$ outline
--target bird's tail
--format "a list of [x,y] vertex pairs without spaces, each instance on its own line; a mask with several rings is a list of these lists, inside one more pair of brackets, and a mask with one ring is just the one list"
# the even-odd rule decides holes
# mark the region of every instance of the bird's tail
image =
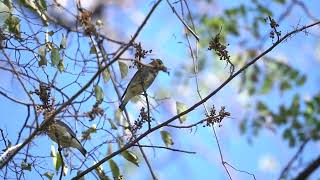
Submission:
[[82,146],[78,148],[77,148],[83,155],[85,157],[87,153],[86,149]]
[[119,107],[119,108],[122,112],[124,110],[127,103],[128,103],[128,99],[127,101],[125,97],[124,99],[121,103]]

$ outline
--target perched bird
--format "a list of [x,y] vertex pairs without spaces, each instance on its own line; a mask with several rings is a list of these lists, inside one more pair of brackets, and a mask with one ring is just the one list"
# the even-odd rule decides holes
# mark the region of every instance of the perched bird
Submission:
[[147,65],[141,67],[135,74],[129,83],[122,97],[121,96],[122,101],[120,106],[118,107],[123,111],[126,105],[129,101],[132,98],[137,95],[141,94],[146,90],[148,89],[155,79],[157,75],[160,70],[165,71],[166,71],[166,67],[164,66],[162,61],[159,59],[153,59],[152,62]]
[[47,135],[54,141],[59,144],[62,148],[66,147],[70,147],[77,148],[85,157],[87,153],[87,152],[80,142],[76,137],[76,135],[69,126],[60,120],[56,119],[48,126],[46,133],[47,131]]

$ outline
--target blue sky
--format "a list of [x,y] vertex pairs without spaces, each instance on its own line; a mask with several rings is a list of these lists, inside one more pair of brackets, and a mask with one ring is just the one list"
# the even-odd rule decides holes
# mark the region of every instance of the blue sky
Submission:
[[[255,174],[257,179],[277,179],[280,171],[297,150],[289,148],[287,142],[282,141],[281,133],[275,134],[265,129],[253,140],[253,144],[249,144],[246,136],[239,135],[239,123],[247,110],[242,106],[253,100],[244,93],[240,95],[238,91],[239,77],[229,84],[220,92],[207,102],[208,107],[213,104],[218,108],[225,105],[233,117],[224,120],[221,127],[215,127],[225,160],[236,168]],[[169,8],[163,1],[151,18],[147,25],[136,40],[142,42],[144,47],[154,50],[151,58],[161,58],[171,71],[170,75],[161,72],[149,92],[155,95],[158,89],[172,89],[170,99],[165,101],[159,108],[160,112],[152,112],[159,124],[175,114],[175,102],[180,101],[190,106],[199,100],[195,90],[195,81],[187,70],[182,70],[185,76],[189,77],[189,87],[175,80],[174,73],[183,63],[192,61],[185,45],[178,42],[185,42],[183,35],[183,26]],[[173,148],[195,151],[195,155],[186,154],[162,150],[145,149],[156,173],[160,179],[181,179],[185,178],[192,179],[229,179],[221,163],[217,144],[211,129],[199,126],[196,131],[184,130],[177,130],[170,128],[163,128],[171,133],[175,143]],[[305,98],[319,91],[318,85],[319,79],[318,73],[319,61],[312,50],[320,43],[315,41],[313,36],[307,36],[299,34],[277,48],[270,54],[283,57],[301,71],[310,75],[306,85],[293,91],[304,92]],[[118,32],[111,34],[124,40],[128,40],[151,7],[151,3],[144,3],[138,0],[136,4],[130,4],[118,11],[116,6],[107,11],[115,22],[105,23]],[[17,105],[0,96],[1,128],[8,132],[8,137],[12,142],[16,142],[16,134],[20,129],[25,118],[26,108]],[[126,179],[150,179],[150,174],[140,155],[141,166],[137,167],[118,157],[114,157]],[[229,72],[225,69],[223,73],[216,68],[217,73],[211,70],[199,74],[199,78],[203,83],[213,88],[202,92],[204,96],[209,92],[222,83],[224,78],[221,74]],[[0,85],[6,87],[10,94],[19,99],[27,100],[27,96],[21,93],[21,89],[16,80],[9,74],[1,71]],[[51,144],[55,144],[47,136],[40,136],[34,140],[31,148],[32,152],[42,156],[49,156]],[[291,99],[293,92],[282,95],[273,93],[267,97],[253,97],[263,99],[269,104],[286,102]],[[311,160],[320,149],[319,143],[310,143],[304,152],[303,158]],[[185,124],[190,124],[204,117],[202,107],[189,115]],[[89,150],[103,138],[111,141],[113,137],[106,137],[106,134],[95,134],[92,141],[86,143],[85,147]],[[147,144],[151,141],[156,145],[163,145],[158,130],[140,143]],[[107,94],[113,90],[110,82],[106,84],[100,83],[105,92],[107,101],[116,101],[114,94]],[[238,172],[228,168],[233,178],[243,180],[252,178],[246,174]],[[296,19],[301,19],[301,24],[309,22],[301,17],[292,17],[282,27],[291,27],[296,25]],[[128,106],[132,119],[136,119],[137,115],[134,110],[140,107],[141,103],[135,104],[131,102]],[[59,87],[62,87],[74,78],[58,74]],[[113,118],[114,111],[111,107],[115,107],[119,104],[104,104],[108,117]],[[128,77],[122,80],[118,79],[123,86],[127,85],[135,70],[130,68]],[[67,52],[71,54],[78,46],[73,40],[69,40]],[[50,156],[41,165],[53,170],[53,166]],[[211,8],[218,13],[224,8],[224,4],[219,4]],[[66,90],[71,95],[79,88],[76,84]],[[35,171],[25,173],[27,179],[34,177]],[[86,82],[91,75],[81,77],[80,83]],[[80,125],[77,133],[79,137],[85,128]],[[89,109],[95,100],[81,108],[85,110]],[[108,162],[103,167],[110,177]],[[316,13],[315,8],[319,7],[319,3],[311,7],[311,12]],[[97,122],[85,121],[86,125],[91,126]],[[87,41],[80,46],[88,50]],[[68,118],[68,123],[72,126],[76,124]],[[311,179],[315,179],[319,173],[319,169]],[[54,40],[58,45],[61,36]],[[45,79],[42,72],[38,71],[40,77]],[[240,48],[231,45],[229,49],[236,49]],[[68,174],[67,179],[75,175],[75,170],[72,175]],[[100,150],[106,152],[107,145]],[[79,68],[74,67],[75,72],[79,72]],[[115,135],[121,131],[111,131]],[[78,155],[78,150],[71,150]],[[312,34],[320,32],[311,30]],[[271,39],[266,45],[271,45]],[[0,148],[5,147],[0,142]],[[77,163],[76,158],[71,159]],[[270,101],[270,96],[275,98]],[[91,166],[91,161],[86,165]],[[204,47],[201,51],[207,51]],[[87,54],[87,58],[93,57]],[[69,71],[73,68],[69,65]],[[177,92],[180,88],[183,92]],[[115,150],[117,145],[113,144]],[[306,53],[301,53],[301,49]]]

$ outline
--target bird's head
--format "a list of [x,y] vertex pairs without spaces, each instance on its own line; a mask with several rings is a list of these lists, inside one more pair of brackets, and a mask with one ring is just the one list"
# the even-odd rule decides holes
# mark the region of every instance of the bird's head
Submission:
[[152,59],[152,62],[149,64],[151,65],[157,69],[158,70],[160,70],[164,72],[169,73],[168,70],[163,63],[161,59]]

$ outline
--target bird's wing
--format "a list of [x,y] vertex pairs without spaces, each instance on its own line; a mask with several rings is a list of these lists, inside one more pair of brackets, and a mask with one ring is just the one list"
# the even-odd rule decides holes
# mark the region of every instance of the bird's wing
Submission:
[[140,80],[142,72],[141,69],[139,69],[134,75],[132,79],[130,81],[121,98],[122,101],[126,93],[130,86],[134,86],[133,82],[136,82],[139,78]]
[[73,138],[75,139],[80,143],[76,136],[76,135],[70,127],[66,124],[60,120],[56,120],[56,123],[66,128]]

